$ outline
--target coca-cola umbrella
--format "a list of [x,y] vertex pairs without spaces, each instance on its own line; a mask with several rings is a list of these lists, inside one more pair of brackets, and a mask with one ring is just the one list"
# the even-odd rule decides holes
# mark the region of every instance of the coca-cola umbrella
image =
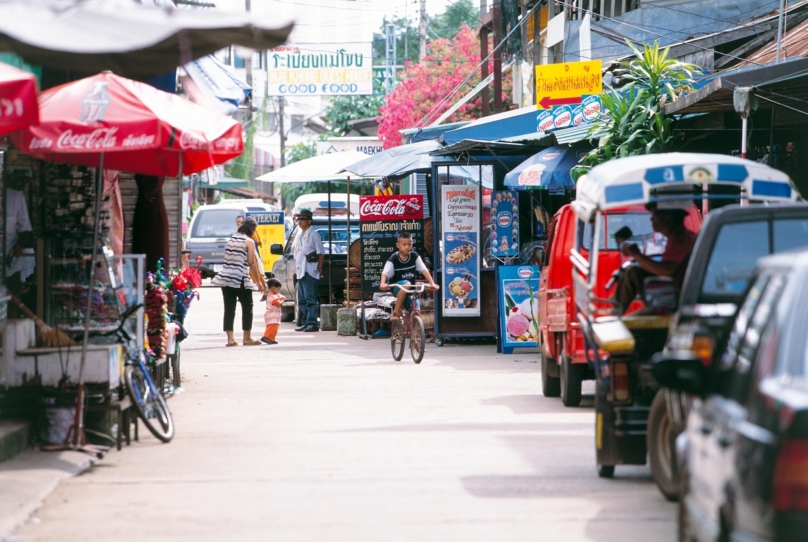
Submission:
[[35,123],[39,121],[36,80],[34,75],[0,62],[0,135],[15,131]]
[[238,122],[205,107],[157,89],[149,85],[118,76],[109,72],[103,73],[44,91],[39,96],[40,123],[14,134],[11,140],[19,150],[43,160],[96,167],[102,154],[106,168],[160,176],[177,176],[181,165],[183,174],[198,172],[238,156],[243,152],[242,128]]
[[[240,155],[243,150],[242,129],[238,122],[209,109],[147,85],[106,72],[45,91],[39,95],[40,124],[11,134],[12,143],[21,151],[47,161],[97,167],[94,213],[95,217],[91,262],[96,262],[100,229],[100,216],[103,168],[107,168],[160,176],[173,176],[197,172]],[[86,359],[93,296],[88,294],[78,384],[77,404],[72,447],[96,453],[97,448],[84,448],[83,419],[83,375]],[[92,263],[88,272],[88,285],[92,284]]]

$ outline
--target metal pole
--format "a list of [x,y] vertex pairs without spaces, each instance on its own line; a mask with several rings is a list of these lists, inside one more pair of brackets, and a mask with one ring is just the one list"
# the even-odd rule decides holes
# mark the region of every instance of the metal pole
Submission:
[[101,206],[103,187],[103,153],[101,153],[96,178],[96,189],[94,207],[94,218],[93,241],[91,253],[91,259],[88,272],[88,281],[86,311],[84,321],[84,328],[79,370],[77,400],[73,438],[73,446],[77,447],[83,444],[84,387],[83,374],[85,369],[91,319],[93,296],[93,280],[95,263],[97,256],[98,241],[100,236],[101,220]]
[[333,241],[332,234],[332,218],[331,214],[332,210],[332,198],[331,200],[332,188],[330,179],[327,184],[328,188],[328,238],[329,242],[328,265],[328,274],[329,294],[328,299],[329,305],[333,300],[332,268]]
[[747,153],[747,116],[745,113],[742,117],[742,128],[741,157],[746,159]]
[[[351,182],[350,174],[347,177],[347,184],[346,191],[347,205],[346,224],[347,228],[346,231],[347,239],[350,240],[351,222],[350,192]],[[347,306],[350,306],[350,266],[349,253],[346,257],[346,298]]]
[[778,17],[777,45],[776,50],[776,61],[778,64],[781,60],[781,49],[783,33],[785,4],[786,4],[785,0],[780,0],[780,7]]
[[183,207],[183,196],[184,192],[183,183],[183,156],[180,152],[178,160],[179,163],[178,168],[178,193],[179,197],[178,204],[177,242],[176,256],[177,256],[175,264],[177,268],[182,268],[182,254],[183,242],[182,244],[183,234],[182,229],[184,208]]

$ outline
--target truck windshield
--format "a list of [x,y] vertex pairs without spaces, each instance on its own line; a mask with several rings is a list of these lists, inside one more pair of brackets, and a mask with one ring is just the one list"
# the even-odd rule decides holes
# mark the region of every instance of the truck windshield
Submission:
[[[320,226],[320,225],[313,226],[315,230],[320,236],[323,242],[323,246],[325,253],[329,253],[329,247],[333,247],[333,254],[347,254],[349,246],[347,238],[345,226],[340,227],[332,224],[331,231],[331,239],[329,243],[329,233],[327,225]],[[352,225],[350,231],[350,243],[360,238],[360,227]]]
[[219,238],[230,237],[236,233],[236,225],[235,221],[236,217],[245,214],[241,209],[201,209],[197,211],[197,215],[191,233],[191,238]]
[[[604,234],[600,241],[599,250],[617,250],[618,246],[614,234],[622,228],[627,227],[631,230],[632,234],[628,241],[637,244],[646,255],[661,253],[663,250],[657,250],[659,244],[664,250],[665,238],[659,234],[654,234],[650,220],[650,212],[642,211],[632,211],[624,213],[610,213],[606,216]],[[582,232],[582,236],[579,240],[580,246],[587,251],[591,249],[593,233],[593,225],[585,224]],[[603,226],[603,214],[600,219]]]

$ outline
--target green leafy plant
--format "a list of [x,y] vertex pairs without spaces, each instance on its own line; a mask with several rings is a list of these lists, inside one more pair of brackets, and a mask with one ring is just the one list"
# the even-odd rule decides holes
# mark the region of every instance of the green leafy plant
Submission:
[[640,50],[632,42],[626,41],[634,54],[634,58],[621,64],[620,68],[614,71],[614,76],[628,82],[619,91],[608,85],[606,91],[601,95],[602,115],[591,125],[589,136],[599,137],[599,145],[582,158],[581,164],[573,169],[572,176],[576,180],[594,166],[612,159],[645,154],[668,152],[675,150],[680,139],[675,132],[675,119],[664,114],[664,106],[667,102],[676,100],[693,90],[694,75],[701,71],[698,66],[668,58],[669,48],[660,49],[659,44],[646,45]]

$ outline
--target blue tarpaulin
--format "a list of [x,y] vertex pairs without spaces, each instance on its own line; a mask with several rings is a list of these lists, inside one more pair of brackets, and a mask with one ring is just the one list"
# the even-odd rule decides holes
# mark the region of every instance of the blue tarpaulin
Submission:
[[185,65],[184,69],[194,82],[204,94],[217,100],[222,104],[221,111],[229,116],[236,111],[239,105],[251,96],[252,88],[238,78],[235,74],[231,72],[229,67],[225,65],[213,56],[205,56]]
[[465,140],[494,141],[524,134],[537,132],[537,118],[538,112],[535,106],[526,107],[489,116],[473,122],[463,127],[444,133],[442,137],[444,144],[449,145]]

